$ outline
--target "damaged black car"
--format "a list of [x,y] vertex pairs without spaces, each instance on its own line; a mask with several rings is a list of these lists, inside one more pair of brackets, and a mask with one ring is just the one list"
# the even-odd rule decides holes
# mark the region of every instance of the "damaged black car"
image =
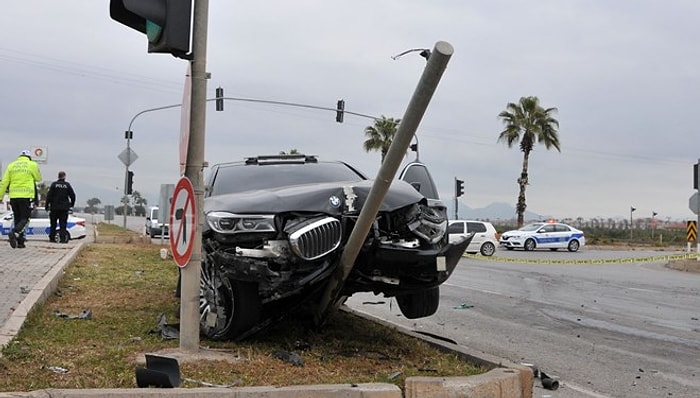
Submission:
[[[298,155],[253,156],[245,161],[213,165],[205,179],[202,274],[200,281],[200,331],[209,338],[217,340],[245,338],[293,310],[317,301],[339,262],[348,238],[372,186],[372,181],[354,167],[339,161],[320,161],[316,156]],[[358,292],[369,292],[395,298],[403,315],[411,319],[429,316],[437,311],[439,304],[439,286],[448,279],[471,239],[448,244],[446,208],[440,200],[427,168],[422,163],[412,163],[405,168],[398,179],[392,182],[341,292],[344,298]]]

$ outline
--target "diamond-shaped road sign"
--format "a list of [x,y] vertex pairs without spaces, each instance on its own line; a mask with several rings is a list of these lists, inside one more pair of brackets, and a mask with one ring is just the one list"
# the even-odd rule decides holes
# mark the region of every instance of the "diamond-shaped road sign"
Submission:
[[138,157],[136,153],[130,148],[125,148],[118,156],[118,157],[122,162],[124,165],[128,167],[136,161]]
[[689,207],[692,212],[697,215],[698,213],[698,192],[695,192],[689,199]]

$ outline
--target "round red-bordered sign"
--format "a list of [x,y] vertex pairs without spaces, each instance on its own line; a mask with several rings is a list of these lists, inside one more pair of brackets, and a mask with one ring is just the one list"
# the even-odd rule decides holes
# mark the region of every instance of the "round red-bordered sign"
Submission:
[[194,245],[197,221],[196,214],[196,206],[194,194],[194,188],[188,177],[182,177],[175,186],[170,209],[169,221],[170,225],[169,230],[169,238],[171,251],[176,264],[182,268],[187,265],[191,257]]

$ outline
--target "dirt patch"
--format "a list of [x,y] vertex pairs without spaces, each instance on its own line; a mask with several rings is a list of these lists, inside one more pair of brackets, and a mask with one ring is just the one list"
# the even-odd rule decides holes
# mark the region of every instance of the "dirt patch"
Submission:
[[697,273],[700,273],[700,262],[696,259],[689,259],[685,260],[670,261],[667,265],[669,268],[681,271]]

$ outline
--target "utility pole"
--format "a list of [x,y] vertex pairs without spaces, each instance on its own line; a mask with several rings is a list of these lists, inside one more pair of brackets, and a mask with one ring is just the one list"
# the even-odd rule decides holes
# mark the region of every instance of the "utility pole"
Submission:
[[[190,130],[185,171],[185,175],[193,184],[195,195],[196,215],[203,215],[203,179],[206,112],[206,92],[208,75],[206,71],[206,60],[208,17],[209,0],[198,0],[194,2],[193,41],[192,48],[193,58],[191,62],[192,82],[190,121]],[[180,340],[180,349],[184,352],[199,352],[199,326],[199,302],[202,252],[201,247],[202,240],[201,236],[203,221],[200,216],[196,225],[192,253],[189,263],[181,271],[181,298],[180,323],[181,327]]]

